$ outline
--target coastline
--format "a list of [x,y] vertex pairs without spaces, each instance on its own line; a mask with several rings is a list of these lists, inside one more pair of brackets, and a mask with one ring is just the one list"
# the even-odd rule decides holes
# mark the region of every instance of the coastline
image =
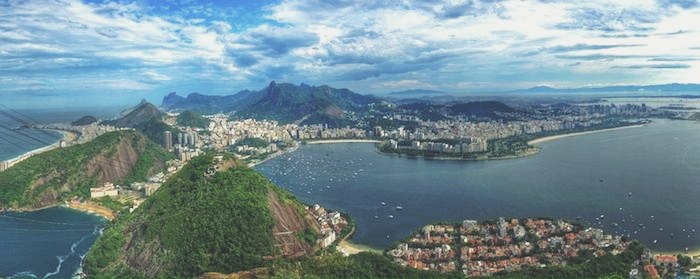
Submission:
[[43,129],[46,130],[54,131],[62,135],[61,137],[51,144],[33,149],[26,152],[17,156],[0,161],[7,163],[7,169],[22,161],[31,157],[54,149],[60,147],[60,141],[70,142],[75,141],[78,135],[73,132],[55,129]]
[[568,137],[598,133],[626,129],[631,128],[635,128],[644,127],[646,124],[639,124],[633,125],[625,126],[595,130],[580,132],[568,133],[550,136],[543,137],[531,140],[526,143],[529,145],[535,145],[541,143],[560,139]]
[[357,254],[362,252],[366,252],[382,254],[382,250],[370,247],[370,246],[353,243],[348,240],[354,234],[356,227],[353,227],[351,231],[340,240],[337,245],[337,249],[346,256]]
[[307,144],[325,144],[344,143],[379,143],[383,142],[378,140],[362,139],[332,139],[328,140],[321,140],[307,141]]
[[257,162],[249,163],[247,166],[250,168],[252,168],[267,161],[287,153],[290,153],[297,150],[299,146],[299,144],[297,144],[292,147],[271,154],[264,159]]
[[85,213],[90,214],[96,215],[105,219],[111,221],[115,219],[115,214],[111,210],[97,204],[89,202],[81,203],[83,202],[75,202],[67,201],[62,204],[58,205],[64,207],[68,208]]
[[475,158],[453,157],[436,156],[434,157],[427,157],[423,155],[412,156],[408,156],[403,154],[392,152],[384,152],[378,149],[376,151],[380,154],[389,156],[393,156],[404,157],[413,159],[413,158],[426,160],[445,161],[478,161],[501,160],[506,160],[522,158],[532,156],[537,154],[541,151],[539,148],[532,148],[527,151],[517,155],[512,155],[497,157],[479,157]]

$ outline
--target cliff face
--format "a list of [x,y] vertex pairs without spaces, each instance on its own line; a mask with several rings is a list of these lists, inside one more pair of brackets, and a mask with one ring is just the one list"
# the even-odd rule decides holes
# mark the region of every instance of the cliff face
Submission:
[[298,236],[309,231],[319,232],[315,222],[295,199],[279,189],[258,173],[231,160],[220,163],[218,172],[214,175],[205,175],[205,170],[214,164],[211,156],[201,156],[194,159],[176,175],[170,179],[151,197],[133,213],[117,220],[93,246],[85,259],[85,270],[90,274],[100,274],[110,277],[195,277],[209,271],[230,273],[264,266],[266,259],[310,255],[314,248]]
[[53,205],[60,201],[74,197],[89,197],[89,188],[102,185],[106,182],[119,182],[128,179],[144,178],[161,170],[164,166],[164,161],[168,158],[168,154],[140,134],[133,131],[120,131],[103,135],[88,143],[67,148],[57,149],[34,156],[18,164],[12,168],[0,174],[0,207],[25,208],[38,208]]

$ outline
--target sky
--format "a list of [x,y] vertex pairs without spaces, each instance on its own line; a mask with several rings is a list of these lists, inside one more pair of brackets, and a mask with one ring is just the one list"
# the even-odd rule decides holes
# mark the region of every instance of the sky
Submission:
[[170,91],[185,95],[192,92],[217,95],[230,94],[246,89],[261,89],[271,81],[320,85],[325,84],[366,94],[376,94],[418,88],[454,92],[492,92],[545,85],[564,88],[615,85],[639,85],[669,83],[700,83],[700,3],[696,0],[640,0],[586,1],[542,0],[518,1],[478,0],[371,1],[319,0],[244,1],[144,0],[130,1],[0,0],[0,103],[21,107],[48,105],[61,106],[94,106],[137,102],[144,97],[157,102]]

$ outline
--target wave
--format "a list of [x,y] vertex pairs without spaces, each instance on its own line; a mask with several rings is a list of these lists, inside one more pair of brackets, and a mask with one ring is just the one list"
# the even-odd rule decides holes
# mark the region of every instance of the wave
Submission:
[[41,279],[45,279],[60,273],[63,263],[71,257],[74,256],[78,258],[80,263],[77,268],[73,271],[72,275],[77,274],[81,269],[82,262],[88,250],[89,249],[84,249],[84,251],[79,252],[77,251],[80,245],[90,237],[100,235],[103,229],[103,228],[99,226],[94,226],[92,233],[84,236],[77,241],[72,244],[70,250],[68,254],[61,256],[57,256],[58,264],[55,270],[44,275]]
[[15,274],[7,278],[9,279],[28,278],[38,278],[36,274],[32,271],[24,271]]

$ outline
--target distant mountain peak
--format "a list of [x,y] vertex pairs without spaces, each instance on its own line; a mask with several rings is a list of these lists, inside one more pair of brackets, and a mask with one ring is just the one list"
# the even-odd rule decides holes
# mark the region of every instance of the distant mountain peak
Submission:
[[142,123],[149,121],[154,118],[160,120],[164,114],[155,106],[149,102],[142,100],[140,103],[125,115],[117,120],[107,121],[107,123],[118,127],[134,127]]
[[700,92],[700,84],[695,84],[689,83],[685,84],[681,83],[671,83],[667,84],[645,85],[616,85],[592,87],[566,88],[556,88],[544,85],[532,87],[527,89],[522,89],[507,91],[511,93],[593,93],[634,92]]
[[426,89],[417,88],[415,89],[409,89],[407,90],[390,92],[389,95],[429,95],[446,94],[446,92],[436,90]]

